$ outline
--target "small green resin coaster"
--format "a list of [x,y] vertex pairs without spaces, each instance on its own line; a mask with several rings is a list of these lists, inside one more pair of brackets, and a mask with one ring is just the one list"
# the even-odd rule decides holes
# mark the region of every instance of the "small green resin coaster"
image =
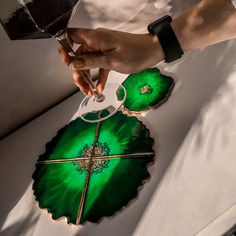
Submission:
[[[152,68],[150,69],[146,69],[140,72],[136,73],[130,74],[127,78],[122,84],[125,88],[127,93],[127,97],[124,103],[124,108],[131,112],[141,112],[153,107],[157,106],[164,102],[168,97],[170,95],[171,91],[174,86],[174,80],[170,77],[160,74],[160,71],[156,68]],[[117,96],[121,96],[123,95],[118,93]]]
[[51,142],[46,145],[46,152],[40,156],[36,164],[36,169],[33,175],[34,182],[33,189],[35,196],[40,208],[47,209],[55,220],[66,217],[68,223],[77,224],[82,224],[88,221],[93,222],[97,222],[103,217],[112,215],[126,205],[137,196],[139,187],[150,177],[147,167],[149,163],[153,162],[154,152],[152,148],[154,142],[145,126],[135,117],[129,117],[119,112],[105,121],[94,123],[86,123],[82,119],[78,118],[60,130],[56,136]]

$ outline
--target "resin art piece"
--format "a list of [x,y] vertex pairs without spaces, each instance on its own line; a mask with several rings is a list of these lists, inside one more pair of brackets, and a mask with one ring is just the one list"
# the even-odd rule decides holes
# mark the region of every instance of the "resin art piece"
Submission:
[[152,148],[154,140],[150,136],[149,132],[143,124],[135,117],[129,117],[119,112],[110,118],[104,121],[96,123],[88,123],[78,118],[60,130],[56,136],[51,142],[46,145],[46,150],[44,154],[40,156],[36,164],[36,169],[33,175],[33,191],[40,208],[45,209],[52,214],[52,218],[56,220],[66,216],[68,223],[77,224],[83,224],[87,221],[93,222],[97,222],[103,217],[111,216],[125,206],[137,196],[140,186],[150,177],[147,167],[153,160],[155,154]]
[[[146,110],[150,108],[155,107],[166,101],[169,96],[174,85],[174,80],[170,77],[161,74],[157,68],[150,68],[152,69],[147,69],[137,73],[130,74],[127,78],[122,84],[128,94],[124,103],[124,108],[131,112],[138,113]],[[122,96],[121,92],[118,96]]]

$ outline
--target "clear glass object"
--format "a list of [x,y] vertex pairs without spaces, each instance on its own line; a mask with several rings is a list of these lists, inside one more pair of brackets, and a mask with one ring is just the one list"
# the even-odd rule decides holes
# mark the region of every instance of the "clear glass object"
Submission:
[[[77,7],[79,0],[0,0],[0,21],[11,40],[35,39],[48,38],[55,38],[63,47],[68,54],[72,57],[76,56],[68,40],[65,30]],[[93,96],[89,98],[85,97],[81,103],[79,113],[82,119],[88,122],[97,122],[111,117],[122,105],[126,97],[126,92],[123,86],[116,84],[107,84],[104,94],[99,94],[93,82],[88,73],[85,76],[82,72],[81,75],[88,84],[90,88],[93,92]],[[123,96],[117,96],[117,92],[119,91],[122,90]],[[97,119],[94,119],[94,114],[97,114]]]
[[[116,113],[123,104],[125,100],[126,96],[126,91],[124,87],[122,85],[114,83],[107,83],[102,95],[101,94],[101,98],[99,97],[94,96],[90,97],[85,97],[82,101],[79,108],[79,112],[80,116],[84,121],[89,122],[96,122],[104,120],[110,117]],[[118,95],[122,93],[121,97]],[[103,100],[98,100],[101,99]]]

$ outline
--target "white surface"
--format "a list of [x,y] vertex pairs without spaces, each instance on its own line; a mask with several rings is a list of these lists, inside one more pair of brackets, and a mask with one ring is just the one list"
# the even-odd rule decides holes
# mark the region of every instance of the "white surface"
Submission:
[[[148,111],[142,119],[143,123],[150,129],[152,136],[156,139],[154,148],[157,155],[155,164],[149,168],[151,175],[150,181],[146,183],[140,192],[138,199],[113,217],[103,219],[99,225],[89,223],[82,227],[70,227],[63,221],[56,222],[51,220],[50,216],[36,206],[31,188],[32,181],[31,176],[34,170],[34,165],[39,155],[44,152],[44,145],[56,135],[57,130],[76,117],[77,106],[82,97],[79,93],[31,123],[0,143],[1,156],[0,177],[1,192],[0,219],[1,236],[13,236],[18,235],[27,236],[56,235],[111,236],[121,235],[128,236],[135,235],[181,236],[204,235],[204,232],[211,232],[210,236],[219,234],[218,229],[227,230],[234,221],[234,212],[228,211],[236,203],[236,175],[235,170],[236,160],[235,156],[236,148],[235,144],[236,134],[236,71],[234,59],[236,55],[236,45],[234,40],[201,51],[197,51],[187,55],[181,60],[161,70],[167,74],[172,74],[177,82],[172,95],[167,102],[157,109]],[[114,72],[110,75],[111,80],[122,81],[125,76]],[[219,223],[220,217],[224,217],[225,212],[228,224],[224,225],[224,221]]]
[[221,236],[230,230],[234,227],[235,227],[236,211],[236,204],[232,204],[234,205],[230,206],[215,219],[207,225],[200,231],[197,234],[197,236],[208,236],[210,235]]
[[[235,107],[236,91],[236,72],[228,78],[226,83],[218,92],[215,97],[214,101],[205,107],[188,134],[183,144],[176,154],[164,177],[156,190],[140,224],[134,235],[147,235],[152,236],[157,235],[175,235],[184,236],[195,235],[212,222],[228,209],[236,204],[236,173],[235,169],[236,161],[236,150],[235,146],[236,134],[236,111]],[[235,212],[231,217],[231,223],[236,223]],[[216,232],[208,235],[221,235],[220,232]]]

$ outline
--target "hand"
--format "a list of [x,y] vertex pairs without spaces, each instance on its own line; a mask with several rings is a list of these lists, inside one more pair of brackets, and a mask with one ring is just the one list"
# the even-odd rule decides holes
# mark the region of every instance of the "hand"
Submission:
[[[83,77],[93,68],[100,68],[99,72],[97,88],[100,93],[103,90],[110,70],[114,70],[123,73],[130,73],[140,71],[148,67],[152,67],[162,60],[163,60],[164,56],[156,37],[149,34],[134,34],[106,29],[101,28],[97,29],[84,29],[70,28],[68,31],[68,36],[72,43],[81,44],[76,53],[78,56],[72,60],[65,52],[62,48],[59,51],[62,58],[69,66],[71,62],[73,70],[73,76],[75,84],[88,96],[93,95]],[[83,76],[80,74],[83,73]]]

